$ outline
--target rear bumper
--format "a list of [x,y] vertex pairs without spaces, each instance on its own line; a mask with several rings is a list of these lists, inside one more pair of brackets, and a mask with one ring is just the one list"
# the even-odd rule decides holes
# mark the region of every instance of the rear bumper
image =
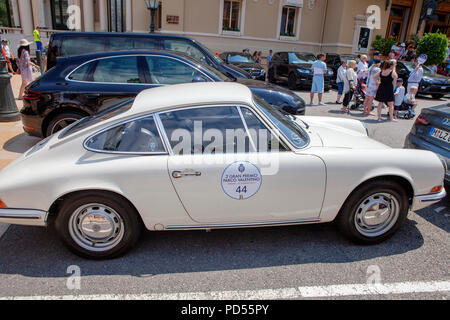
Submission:
[[0,222],[3,223],[19,225],[32,226],[46,227],[47,225],[48,212],[39,210],[31,209],[20,209],[0,208]]
[[442,188],[442,190],[438,193],[415,196],[413,200],[412,209],[413,211],[422,209],[428,206],[438,202],[447,196],[446,192],[444,188]]

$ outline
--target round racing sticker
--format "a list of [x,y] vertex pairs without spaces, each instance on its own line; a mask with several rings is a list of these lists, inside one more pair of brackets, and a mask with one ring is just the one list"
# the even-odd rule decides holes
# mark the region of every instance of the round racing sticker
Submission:
[[226,167],[222,175],[221,182],[222,188],[227,195],[236,200],[245,200],[257,193],[262,183],[262,176],[257,166],[249,162],[243,161],[239,161],[233,163]]

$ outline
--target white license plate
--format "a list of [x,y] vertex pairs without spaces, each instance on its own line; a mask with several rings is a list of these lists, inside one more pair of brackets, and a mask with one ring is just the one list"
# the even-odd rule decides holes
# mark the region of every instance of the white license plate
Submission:
[[450,132],[440,129],[432,127],[429,133],[429,136],[431,136],[439,140],[443,141],[447,143],[450,143]]

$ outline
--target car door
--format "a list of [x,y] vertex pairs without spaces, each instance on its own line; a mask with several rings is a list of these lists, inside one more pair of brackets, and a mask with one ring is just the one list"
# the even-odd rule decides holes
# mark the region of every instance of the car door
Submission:
[[140,56],[127,55],[122,56],[116,56],[97,59],[84,64],[68,75],[66,79],[71,82],[70,86],[72,89],[64,93],[66,101],[73,101],[91,110],[95,113],[102,109],[104,105],[109,105],[110,102],[120,99],[125,99],[136,96],[142,90],[152,87],[152,85],[147,83],[144,72],[144,67],[143,60]]
[[277,72],[278,79],[285,80],[287,81],[288,77],[289,69],[289,63],[288,54],[284,52],[282,53],[280,53],[280,59],[278,63]]
[[325,167],[323,161],[312,155],[294,153],[287,148],[252,109],[246,106],[227,105],[203,106],[160,112],[158,116],[170,148],[168,163],[168,173],[181,202],[192,219],[201,224],[233,224],[237,223],[250,224],[254,223],[318,219],[325,190]]

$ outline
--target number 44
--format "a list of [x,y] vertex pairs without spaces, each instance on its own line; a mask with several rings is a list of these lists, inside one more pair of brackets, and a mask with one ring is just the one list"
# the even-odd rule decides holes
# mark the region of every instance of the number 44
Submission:
[[247,188],[246,186],[242,187],[240,186],[236,189],[236,193],[247,193]]

